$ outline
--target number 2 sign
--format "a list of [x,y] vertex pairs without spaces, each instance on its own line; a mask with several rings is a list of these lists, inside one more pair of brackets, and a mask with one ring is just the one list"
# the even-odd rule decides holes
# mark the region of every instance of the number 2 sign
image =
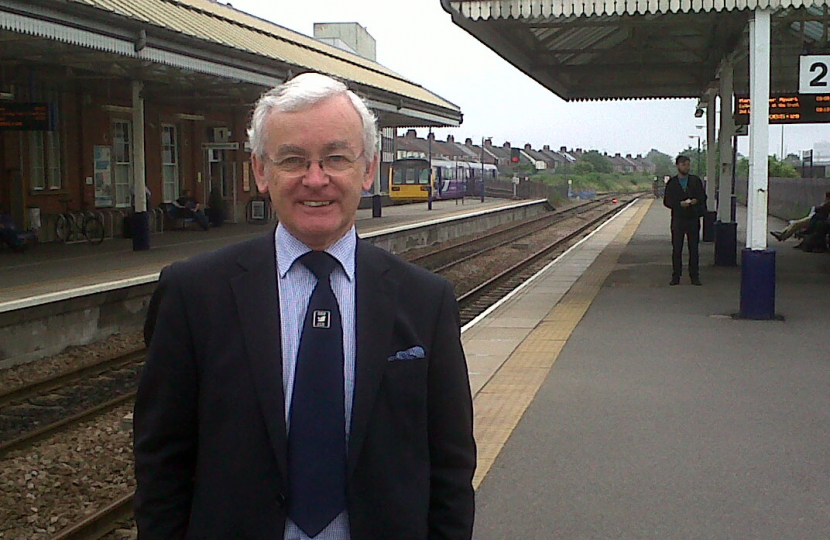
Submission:
[[799,92],[803,94],[826,94],[830,93],[830,55],[810,55],[800,57],[799,80]]

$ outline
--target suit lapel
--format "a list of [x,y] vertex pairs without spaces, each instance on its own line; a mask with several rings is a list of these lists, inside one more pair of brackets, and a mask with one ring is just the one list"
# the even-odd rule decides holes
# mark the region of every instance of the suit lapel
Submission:
[[378,249],[359,239],[356,256],[356,331],[357,337],[354,400],[348,451],[348,473],[350,477],[358,461],[361,448],[365,438],[371,414],[387,362],[388,343],[390,338],[395,314],[394,306],[395,300],[394,283],[388,273],[388,265]]
[[280,312],[276,277],[274,233],[257,240],[249,251],[239,258],[238,264],[247,271],[233,278],[231,282],[244,335],[247,356],[270,439],[283,479],[287,479],[287,442],[283,384]]

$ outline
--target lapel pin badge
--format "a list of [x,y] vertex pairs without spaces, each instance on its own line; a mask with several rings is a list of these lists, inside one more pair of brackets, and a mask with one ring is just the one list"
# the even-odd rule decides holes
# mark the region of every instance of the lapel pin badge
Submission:
[[331,312],[327,310],[314,310],[312,317],[313,317],[312,324],[313,328],[327,329],[330,328],[331,322]]

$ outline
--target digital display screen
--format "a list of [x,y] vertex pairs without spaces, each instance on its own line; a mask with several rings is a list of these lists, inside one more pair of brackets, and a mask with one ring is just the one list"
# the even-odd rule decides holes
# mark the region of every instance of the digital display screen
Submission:
[[50,113],[50,103],[28,103],[14,102],[6,103],[0,102],[0,131],[48,131],[53,129],[52,115]]
[[[830,122],[830,94],[785,94],[769,98],[769,124],[820,123]],[[746,125],[750,123],[750,97],[737,97],[734,119],[737,125]]]

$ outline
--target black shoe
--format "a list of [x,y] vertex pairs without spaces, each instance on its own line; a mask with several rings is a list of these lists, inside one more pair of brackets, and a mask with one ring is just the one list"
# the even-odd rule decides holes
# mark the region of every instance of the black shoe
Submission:
[[778,241],[782,241],[782,232],[776,231],[770,231],[770,234],[775,237]]
[[673,277],[670,282],[669,285],[671,286],[675,286],[680,284],[680,278],[678,277]]
[[702,286],[702,283],[698,277],[694,277],[692,278],[691,279],[691,284],[695,286]]

